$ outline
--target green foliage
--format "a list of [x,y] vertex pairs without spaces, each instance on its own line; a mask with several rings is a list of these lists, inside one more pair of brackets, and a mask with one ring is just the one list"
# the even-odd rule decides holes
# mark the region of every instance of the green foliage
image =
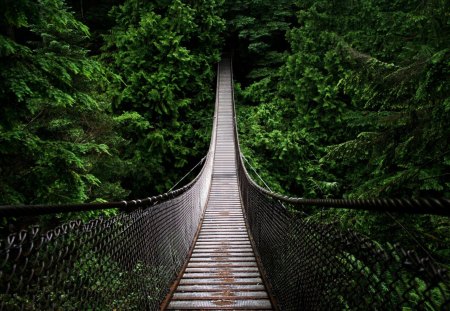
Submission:
[[[363,12],[362,16],[344,15],[334,23],[344,25],[337,34],[337,51],[342,67],[347,69],[334,82],[339,88],[340,92],[351,98],[351,109],[342,115],[345,134],[339,137],[340,149],[347,151],[347,157],[339,153],[335,154],[336,148],[331,146],[326,157],[336,161],[336,176],[349,176],[340,182],[353,197],[393,196],[410,195],[449,195],[446,176],[449,169],[444,160],[445,155],[448,151],[449,123],[443,104],[450,94],[448,86],[448,60],[450,56],[445,38],[449,36],[449,27],[443,22],[448,14],[448,5],[438,2],[425,5],[419,2],[415,5],[402,2],[373,4],[368,1],[359,5],[355,10]],[[355,149],[365,148],[366,156],[355,162],[354,147],[347,143],[356,139],[360,145]],[[433,20],[438,22],[441,29],[439,33],[433,31]],[[359,23],[353,24],[349,22],[359,18]],[[375,44],[368,39],[375,38]],[[340,7],[331,7],[333,11]]]
[[[298,3],[298,26],[290,28],[287,34],[291,49],[283,66],[273,66],[267,77],[257,78],[246,88],[242,90],[242,101],[249,104],[260,103],[251,113],[253,122],[242,124],[243,143],[249,142],[255,154],[261,154],[260,148],[275,156],[261,168],[278,175],[279,181],[296,180],[300,186],[287,183],[289,192],[305,196],[344,195],[352,197],[431,195],[449,195],[448,181],[449,167],[446,160],[449,146],[450,129],[448,110],[449,86],[449,27],[447,21],[449,5],[440,1],[425,4],[419,1],[376,2],[367,0],[359,2],[302,1]],[[276,156],[285,149],[287,145],[298,145],[287,152],[288,158]],[[246,18],[236,24],[249,28],[253,20]],[[338,185],[339,192],[335,187],[319,187],[321,191],[314,191],[314,185]],[[283,170],[284,163],[295,163],[289,169]],[[282,165],[273,162],[278,159],[283,161]]]
[[132,164],[126,173],[126,178],[134,196],[147,196],[152,193],[165,191],[179,179],[181,169],[191,166],[207,149],[210,128],[214,94],[213,81],[215,74],[214,64],[219,60],[220,34],[224,26],[223,20],[219,17],[221,2],[215,0],[187,3],[176,1],[169,3],[128,0],[122,5],[114,8],[111,14],[115,18],[116,24],[110,35],[105,35],[106,43],[103,59],[111,65],[111,69],[121,75],[122,80],[110,85],[109,92],[114,98],[114,108],[115,118],[121,125],[121,133],[128,143],[124,153],[124,159]]
[[[351,198],[441,196],[448,197],[450,193],[449,141],[450,133],[449,99],[450,95],[450,46],[449,3],[442,1],[335,1],[308,0],[297,1],[296,16],[299,24],[291,23],[286,34],[290,47],[281,50],[273,46],[260,50],[267,55],[271,52],[284,53],[283,63],[266,66],[264,75],[247,76],[237,90],[240,118],[239,125],[243,150],[260,175],[276,190],[283,189],[287,194],[306,197],[344,197]],[[375,239],[386,240],[395,233],[407,245],[420,243],[430,249],[436,259],[448,262],[448,220],[438,217],[376,217],[370,214],[345,211],[334,211],[328,216],[333,220],[337,219],[345,225],[366,233]],[[238,25],[247,29],[258,22],[248,18],[240,21]],[[266,14],[277,20],[275,8]],[[416,236],[415,240],[403,239],[405,235]],[[242,39],[240,45],[249,45],[251,41]]]
[[143,197],[169,189],[207,150],[213,109],[215,64],[219,60],[221,41],[220,34],[224,27],[224,21],[220,18],[222,2],[218,0],[168,3],[132,0],[109,2],[103,0],[96,2],[53,0],[29,1],[0,1],[0,200],[0,204],[70,203],[92,201],[98,202],[124,199],[130,194],[134,197]]
[[282,64],[284,59],[284,50],[289,46],[285,38],[285,33],[289,28],[294,18],[294,0],[269,1],[265,0],[260,0],[244,1],[240,0],[238,1],[230,1],[225,3],[228,28],[228,46],[235,50],[235,71],[243,83],[270,76],[273,74],[272,69],[277,66]]
[[[81,47],[81,43],[89,36],[89,30],[69,12],[63,1],[51,0],[42,0],[37,2],[27,1],[2,2],[1,12],[0,55],[0,145],[0,203],[8,204],[82,202],[97,198],[95,191],[103,182],[107,185],[109,181],[93,173],[98,162],[110,157],[112,152],[111,135],[112,130],[111,119],[107,114],[108,106],[107,98],[99,94],[108,82],[108,74],[103,65],[99,62],[87,57],[87,51]],[[115,195],[103,189],[103,198],[110,199]],[[124,193],[120,186],[115,189],[119,195]]]

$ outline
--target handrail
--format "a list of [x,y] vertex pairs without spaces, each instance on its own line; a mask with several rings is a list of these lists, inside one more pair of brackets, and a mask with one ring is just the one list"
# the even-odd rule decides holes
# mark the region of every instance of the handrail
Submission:
[[430,214],[444,216],[450,216],[450,199],[444,198],[387,198],[365,199],[309,199],[286,196],[266,189],[257,184],[248,174],[247,170],[245,168],[245,172],[250,183],[261,192],[277,200],[297,206],[315,206],[335,208],[342,208],[380,212],[389,212],[413,214]]
[[142,207],[162,203],[182,194],[191,188],[202,174],[200,172],[197,177],[188,184],[178,189],[155,196],[143,199],[114,202],[92,203],[68,204],[60,204],[48,205],[44,204],[32,205],[8,205],[0,206],[0,217],[11,217],[32,216],[36,216],[57,213],[84,212],[98,210],[103,210],[119,208],[126,210],[131,210]]

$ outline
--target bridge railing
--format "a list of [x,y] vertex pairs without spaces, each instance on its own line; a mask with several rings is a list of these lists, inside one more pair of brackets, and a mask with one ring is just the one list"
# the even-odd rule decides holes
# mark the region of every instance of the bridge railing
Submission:
[[[159,196],[139,200],[93,204],[19,206],[0,206],[0,220],[6,221],[6,226],[0,226],[0,310],[157,310],[173,282],[188,258],[206,203],[211,183],[216,137],[216,125],[217,115],[215,115],[209,151],[202,169],[196,178],[184,187]],[[21,230],[7,228],[13,218],[20,225],[24,225],[20,220],[33,216],[58,213],[80,213],[95,210],[113,209],[118,208],[119,214],[109,217],[100,217],[89,221],[75,220],[59,225],[42,228],[38,223],[29,225]]]
[[450,216],[450,199],[389,199],[359,200],[307,199],[286,197],[259,186],[249,175],[239,148],[239,142],[236,128],[236,143],[239,185],[248,226],[256,253],[263,268],[263,274],[278,305],[281,310],[450,310],[450,282],[449,275],[443,265],[436,262],[420,246],[412,250],[403,248],[402,244],[394,243],[403,239],[394,235],[387,241],[370,238],[354,230],[344,227],[330,215],[338,208],[365,211],[373,215],[390,216],[394,217],[406,214],[432,214],[446,217]]
[[[291,200],[270,195],[253,183],[244,172],[245,168],[240,166],[240,187],[247,220],[258,255],[261,261],[270,284],[281,310],[368,310],[448,310],[450,306],[450,281],[448,273],[441,264],[434,261],[419,246],[415,249],[405,248],[396,242],[404,240],[400,236],[392,235],[389,242],[370,238],[352,229],[344,228],[319,207],[323,207],[318,203],[315,208],[311,206],[293,204]],[[311,215],[306,215],[298,211],[307,211]]]
[[[101,217],[85,222],[79,220],[71,221],[43,231],[37,224],[10,234],[0,241],[0,310],[156,310],[187,258],[201,218],[208,194],[205,190],[209,188],[212,164],[209,156],[201,174],[190,184],[176,191],[157,197],[108,205],[120,207],[123,211],[112,217]],[[81,208],[89,210],[89,206],[77,206]],[[22,213],[27,213],[26,208],[21,208]],[[42,207],[35,207],[34,214]]]

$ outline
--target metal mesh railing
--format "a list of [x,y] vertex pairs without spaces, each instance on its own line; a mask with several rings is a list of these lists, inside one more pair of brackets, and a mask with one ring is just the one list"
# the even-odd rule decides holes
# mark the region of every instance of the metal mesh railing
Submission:
[[[36,226],[11,234],[0,241],[0,310],[156,310],[186,260],[197,230],[205,205],[211,181],[212,157],[209,156],[202,172],[195,180],[185,187],[165,195],[140,201],[117,203],[117,207],[127,210],[108,218],[101,217],[87,222],[79,220],[69,222],[45,231]],[[33,213],[46,212],[46,207],[27,207]],[[26,214],[27,206],[16,210]],[[14,209],[6,209],[7,214],[11,214]],[[89,210],[89,205],[79,206]],[[58,207],[49,207],[49,211]],[[65,206],[69,211],[72,206]]]
[[[354,231],[342,228],[336,223],[327,223],[315,217],[309,217],[297,212],[300,208],[286,201],[281,204],[280,200],[263,192],[250,180],[241,167],[239,175],[242,198],[248,223],[256,249],[281,310],[442,310],[448,310],[450,306],[450,286],[448,273],[439,265],[426,256],[420,256],[414,251],[406,251],[400,246],[372,240]],[[392,242],[397,238],[392,235]]]
[[[42,233],[37,226],[11,235],[1,244],[2,271],[1,280],[1,310],[87,310],[91,309],[110,310],[117,308],[131,310],[155,309],[187,254],[190,244],[189,238],[193,238],[196,229],[194,225],[201,212],[199,201],[194,203],[195,211],[185,198],[191,193],[187,192],[179,198],[147,208],[143,207],[129,213],[123,213],[107,219],[100,218],[84,223],[80,221],[72,221]],[[191,222],[186,222],[181,218],[190,212]]]
[[[202,174],[190,185],[172,194],[139,202],[129,202],[133,209],[108,218],[98,218],[85,223],[79,220],[66,223],[44,232],[37,226],[11,234],[0,242],[0,310],[156,310],[186,260],[197,230],[206,202],[211,176],[212,161],[207,162]],[[157,203],[158,199],[166,201]]]

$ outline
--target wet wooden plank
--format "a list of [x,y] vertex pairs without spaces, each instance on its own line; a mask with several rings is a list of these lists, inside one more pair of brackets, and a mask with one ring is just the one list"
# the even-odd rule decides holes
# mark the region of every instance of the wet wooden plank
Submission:
[[269,299],[247,300],[218,299],[220,300],[172,300],[169,306],[169,309],[198,309],[202,310],[215,309],[229,309],[236,310],[240,309],[249,310],[268,310],[272,309],[271,304]]
[[207,292],[185,292],[175,293],[173,297],[178,300],[190,300],[199,299],[203,300],[210,299],[222,299],[226,298],[231,299],[254,299],[263,298],[268,299],[268,294],[264,291],[245,291],[231,290],[227,289],[227,290]]
[[260,276],[259,271],[249,272],[245,271],[241,272],[231,271],[222,269],[221,271],[212,272],[196,273],[188,272],[184,273],[183,277],[184,279],[191,278],[195,279],[202,278],[206,279],[213,278],[239,278],[237,279],[244,278],[257,278]]
[[208,253],[220,253],[225,251],[232,252],[253,252],[253,250],[251,247],[245,248],[241,248],[225,246],[218,246],[216,247],[202,248],[198,248],[194,250],[193,254]]
[[233,256],[235,257],[227,256],[219,256],[210,258],[202,257],[196,257],[195,260],[191,260],[190,259],[189,264],[193,264],[197,263],[204,264],[206,268],[206,264],[213,263],[220,264],[227,263],[232,264],[237,262],[240,263],[249,263],[256,262],[255,257],[247,257]]
[[194,268],[203,267],[257,267],[256,261],[244,261],[228,262],[230,261],[223,262],[216,261],[214,262],[189,262],[187,266],[188,268],[190,267]]
[[212,285],[227,284],[240,284],[253,285],[262,284],[262,280],[260,277],[252,278],[233,278],[231,277],[227,278],[223,278],[220,277],[216,278],[195,279],[187,278],[183,278],[181,279],[179,284],[182,285],[186,285],[190,284],[197,285],[204,285],[208,284]]
[[[204,273],[208,272],[215,273],[225,270],[223,268],[216,268],[206,267],[208,268],[203,267],[201,268],[187,268],[184,273]],[[226,270],[228,271],[235,272],[259,272],[258,267],[228,267]]]
[[249,252],[223,252],[223,249],[222,252],[198,253],[193,253],[191,258],[203,258],[208,257],[212,258],[217,257],[245,257],[254,256],[253,251]]
[[179,285],[176,292],[201,292],[205,293],[226,290],[230,290],[243,292],[258,291],[265,291],[264,285],[260,284],[249,285],[245,284],[223,284],[219,285]]

